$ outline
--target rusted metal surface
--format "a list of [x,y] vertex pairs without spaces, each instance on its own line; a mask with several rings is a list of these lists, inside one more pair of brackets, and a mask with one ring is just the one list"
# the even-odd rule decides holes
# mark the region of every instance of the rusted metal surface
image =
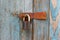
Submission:
[[22,13],[18,14],[18,17],[22,19],[25,15],[26,14],[28,14],[29,15],[31,19],[39,19],[37,20],[41,19],[39,20],[45,20],[47,16],[46,13],[47,12],[37,12],[33,13]]

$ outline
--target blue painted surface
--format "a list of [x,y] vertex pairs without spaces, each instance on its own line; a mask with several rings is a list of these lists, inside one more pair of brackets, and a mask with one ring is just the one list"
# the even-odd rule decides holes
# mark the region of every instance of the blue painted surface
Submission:
[[51,0],[50,1],[50,8],[52,16],[52,19],[55,20],[56,20],[56,18],[60,9],[60,0],[57,0],[57,7],[55,9],[53,6]]
[[60,30],[60,22],[58,22],[58,27],[57,27],[55,32],[54,33],[52,25],[50,25],[50,34],[51,40],[58,40],[59,38],[58,37]]
[[[50,10],[51,10],[51,15],[50,16],[52,15],[52,21],[53,21],[52,23],[50,23],[50,37],[51,37],[51,40],[60,40],[59,38],[60,38],[60,37],[58,37],[60,32],[60,19],[57,19],[57,17],[59,15],[59,10],[60,10],[60,0],[57,0],[57,7],[54,9],[51,0],[50,0]],[[59,20],[58,22],[58,25],[56,29],[55,32],[53,31],[53,22]],[[57,22],[54,22],[57,23]],[[56,24],[57,25],[57,24]]]
[[[22,12],[32,12],[32,0],[0,0],[0,3],[2,3],[0,4],[0,34],[1,35],[0,38],[1,40],[20,40],[21,38],[19,33],[20,33],[20,27],[21,25],[20,25],[18,17],[12,16],[12,14],[14,11],[17,11],[19,12],[22,11]],[[37,39],[40,40],[40,38],[41,36],[44,35],[45,37],[44,40],[47,40],[48,35],[47,34],[48,34],[48,21],[40,21],[40,20],[39,21],[37,20],[34,23],[37,23],[35,27],[36,29],[34,33],[35,33],[36,39],[35,40],[37,40]],[[38,1],[37,3],[38,8],[37,7],[35,12],[38,12],[38,11],[40,12],[40,11],[47,11],[48,12],[47,10],[49,9],[47,8],[49,4],[48,0],[45,0],[45,1],[44,0],[42,0],[42,3],[39,2],[39,1],[41,1],[41,0],[37,0]],[[43,32],[42,32],[44,28],[45,34],[42,34]],[[26,39],[29,37],[26,37]],[[41,7],[43,7],[42,9]],[[43,24],[45,25],[43,26]],[[45,27],[43,28],[43,27]],[[45,2],[46,1],[46,2]],[[39,2],[39,3],[38,3]],[[47,28],[46,28],[47,27]],[[42,29],[41,28],[42,28]],[[41,35],[42,34],[42,35]],[[38,37],[38,38],[37,38]]]
[[32,12],[32,0],[0,0],[0,40],[21,40],[20,33],[20,27],[21,27],[19,19],[17,16],[14,16],[11,14],[17,11],[18,13],[16,14],[19,14],[19,12]]
[[[16,1],[16,2],[19,1],[17,0],[18,1],[15,0],[4,0],[0,0],[0,40],[20,40],[19,35],[19,31],[20,31],[19,27],[20,29],[19,20],[18,18],[13,16],[12,13],[17,10],[19,10],[17,5],[17,8],[16,5],[18,3],[15,4],[15,1]],[[16,10],[15,11],[15,9],[16,9]]]
[[[20,37],[20,34],[19,33],[20,33],[20,23],[19,23],[19,18],[12,16],[12,14],[14,11],[17,11],[19,12],[22,11],[22,12],[32,12],[32,0],[29,1],[29,0],[0,0],[0,40],[20,40],[21,37]],[[48,34],[48,22],[49,20],[46,20],[46,21],[41,21],[40,20],[38,21],[38,20],[35,20],[34,23],[36,23],[35,28],[36,29],[35,32],[34,32],[35,34],[34,35],[37,36],[35,37],[36,39],[35,40],[37,40],[37,39],[40,40],[41,34],[45,36],[44,40],[46,40],[48,36],[47,35]],[[41,0],[37,0],[37,3],[35,7],[35,12],[37,12],[37,11],[40,12],[40,11],[47,11],[47,14],[48,14],[48,8],[49,6],[48,5],[49,5],[49,0],[45,0],[45,1],[44,0],[42,0],[42,3],[38,1],[41,1]],[[51,2],[51,0],[50,0],[50,9],[51,9],[52,19],[55,21],[57,16],[60,9],[60,0],[57,0],[57,7],[54,9]],[[58,34],[60,29],[60,22],[58,23],[58,27],[57,29],[56,32],[53,32],[52,24],[50,24],[50,37],[53,38],[51,40],[58,40],[59,39],[60,40],[58,37]],[[36,6],[39,6],[36,8]],[[56,34],[54,35],[54,33]],[[45,2],[46,1],[46,2]],[[42,7],[43,7],[43,8]],[[48,15],[47,16],[48,16]],[[44,30],[44,31],[43,30]],[[42,32],[43,31],[43,32]]]

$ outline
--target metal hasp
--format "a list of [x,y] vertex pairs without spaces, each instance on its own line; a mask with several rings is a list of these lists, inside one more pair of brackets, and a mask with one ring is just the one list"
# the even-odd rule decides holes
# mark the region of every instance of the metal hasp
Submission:
[[18,14],[18,17],[23,20],[23,31],[25,28],[25,30],[29,29],[29,25],[32,19],[41,20],[46,20],[46,12],[40,12],[30,13],[26,12],[28,13],[22,13]]
[[43,20],[46,20],[46,12],[40,12],[30,13],[26,12],[28,13],[22,13],[18,14],[18,16],[20,19],[24,19],[22,18],[26,15],[24,14],[28,14],[29,15],[31,19]]

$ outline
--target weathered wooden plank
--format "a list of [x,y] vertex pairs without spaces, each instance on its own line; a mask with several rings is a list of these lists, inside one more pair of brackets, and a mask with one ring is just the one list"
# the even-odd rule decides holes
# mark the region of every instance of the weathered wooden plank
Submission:
[[60,0],[50,0],[50,40],[60,40],[60,6],[59,3],[60,5]]
[[1,22],[0,26],[1,28],[0,29],[0,33],[1,37],[0,35],[0,40],[20,40],[19,37],[19,25],[18,20],[20,20],[16,17],[12,16],[12,12],[17,11],[15,10],[19,10],[15,8],[17,8],[16,3],[16,2],[20,0],[0,0],[0,4],[1,2],[0,7],[0,15],[1,13],[0,18],[0,24]]
[[[49,23],[49,16],[47,16],[47,20],[41,21],[43,20],[34,20],[34,40],[48,40],[48,29],[49,25],[48,27]],[[34,12],[37,12],[46,11],[46,14],[49,15],[49,0],[34,0]]]

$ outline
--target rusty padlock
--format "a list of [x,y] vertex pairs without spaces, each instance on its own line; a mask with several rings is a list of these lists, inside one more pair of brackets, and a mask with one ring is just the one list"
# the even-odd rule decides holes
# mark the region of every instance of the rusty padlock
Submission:
[[30,28],[30,18],[29,14],[25,14],[25,16],[23,18],[23,25],[22,29],[25,30],[29,30]]

